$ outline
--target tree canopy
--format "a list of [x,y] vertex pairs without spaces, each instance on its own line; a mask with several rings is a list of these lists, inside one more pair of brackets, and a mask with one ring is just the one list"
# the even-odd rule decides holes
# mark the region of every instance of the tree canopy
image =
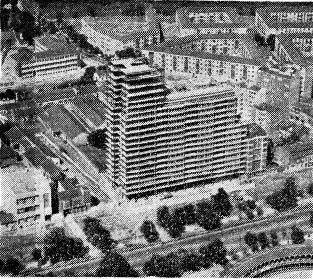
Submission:
[[144,234],[145,238],[149,243],[157,241],[159,238],[159,234],[153,222],[149,220],[145,220],[140,228],[142,233]]
[[293,243],[296,244],[301,244],[305,241],[304,236],[304,232],[299,228],[295,226],[292,227],[291,238]]
[[257,251],[258,249],[258,237],[254,234],[250,232],[247,232],[245,235],[244,240],[247,245],[253,250],[251,251]]
[[266,197],[266,203],[270,205],[273,209],[275,209],[279,211],[284,211],[293,208],[297,206],[297,198],[298,194],[297,187],[294,177],[288,177],[286,180],[285,184],[283,189],[272,194]]
[[107,138],[106,129],[99,129],[90,133],[87,138],[88,142],[90,145],[100,149],[104,149],[106,148]]
[[227,193],[223,188],[219,188],[218,191],[218,193],[212,196],[213,206],[216,214],[222,216],[229,216],[233,208],[233,207],[229,199],[229,197]]
[[97,276],[104,277],[139,277],[139,275],[137,271],[132,268],[128,262],[123,256],[116,252],[111,252],[107,254],[106,254],[102,261],[101,260],[100,266],[97,272]]
[[93,245],[99,249],[103,252],[106,253],[112,250],[116,245],[116,241],[111,238],[111,233],[106,229],[102,226],[100,220],[95,218],[88,217],[83,220],[84,226],[83,230],[87,236],[87,240]]
[[219,215],[220,211],[216,212],[213,203],[210,201],[204,201],[197,204],[197,222],[200,226],[209,231],[211,230],[218,229],[221,227],[221,215]]
[[78,238],[74,238],[66,236],[63,228],[53,228],[50,232],[44,239],[44,253],[47,258],[51,260],[52,263],[56,263],[60,261],[66,261],[70,260],[74,258],[81,258],[85,256],[89,251],[89,247],[84,247],[82,240]]

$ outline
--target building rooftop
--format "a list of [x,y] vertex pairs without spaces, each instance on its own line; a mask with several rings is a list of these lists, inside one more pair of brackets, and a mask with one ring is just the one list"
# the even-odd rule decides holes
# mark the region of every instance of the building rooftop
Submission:
[[281,44],[282,44],[289,55],[295,64],[296,63],[302,65],[310,64],[310,66],[313,62],[313,56],[309,57],[304,55],[294,42],[294,40],[302,38],[308,38],[313,39],[313,34],[311,33],[294,33],[292,34],[283,34],[277,35],[277,38]]
[[67,99],[71,99],[75,97],[77,95],[74,89],[72,88],[67,88],[63,89],[60,89],[54,90],[46,94],[39,95],[35,97],[36,102],[39,103],[51,102],[61,100]]
[[[249,24],[245,22],[238,22],[238,15],[236,10],[230,7],[225,7],[213,6],[211,7],[195,7],[181,8],[176,11],[176,15],[182,28],[191,28],[195,29],[195,28],[199,29],[204,28],[248,28]],[[211,13],[209,12],[218,13],[226,13],[227,18],[221,18],[220,22],[208,21],[199,22],[195,23],[190,19],[189,15],[193,13]]]
[[76,197],[80,197],[82,194],[80,190],[80,186],[78,185],[78,181],[76,177],[74,178],[66,178],[63,180],[59,181],[59,194],[58,192],[59,199],[64,200],[66,200],[71,199]]
[[38,173],[38,171],[26,169],[27,170],[23,169],[22,170],[11,172],[2,172],[1,177],[1,184],[4,185],[12,190],[14,194],[19,195],[36,192],[38,187],[44,186],[39,182],[43,182],[41,180],[43,176],[41,177],[40,178],[40,173]]
[[308,7],[302,6],[293,6],[291,7],[270,7],[257,9],[256,11],[270,28],[306,28],[313,27],[313,22],[307,22],[285,21],[287,22],[275,21],[275,19],[270,15],[274,13],[303,12],[311,12],[313,15],[313,11],[312,7],[306,6]]
[[35,43],[35,47],[36,49],[36,44],[38,44],[46,50],[65,50],[69,48],[73,49],[75,46],[69,43],[64,36],[57,34],[46,34],[41,37],[38,37],[34,38]]
[[39,115],[39,116],[54,132],[61,131],[65,134],[70,138],[74,138],[80,134],[86,132],[86,130],[80,122],[68,111],[61,105],[59,105],[51,104],[51,105],[47,107],[45,111]]
[[42,151],[35,147],[32,147],[27,150],[24,154],[24,155],[27,159],[34,167],[38,169],[42,168],[46,173],[48,173],[55,178],[57,178],[61,176],[61,170],[49,159],[46,156]]
[[247,128],[248,134],[247,133],[248,138],[252,138],[260,136],[267,136],[267,135],[264,129],[255,123],[250,123],[252,124],[247,124]]
[[242,42],[245,46],[249,52],[252,58],[259,58],[264,57],[264,51],[259,47],[258,46],[253,37],[253,34],[246,34],[226,33],[222,33],[220,34],[198,34],[190,35],[183,37],[172,39],[158,45],[158,47],[164,47],[177,48],[186,44],[190,44],[190,43],[202,40],[237,40]]
[[236,98],[233,88],[233,87],[226,85],[217,86],[213,86],[209,84],[200,87],[198,86],[188,86],[187,84],[174,88],[170,88],[171,93],[167,95],[167,99],[170,100],[176,100],[197,98],[202,97],[213,99],[230,98]]
[[280,109],[276,106],[266,103],[263,103],[259,105],[255,105],[255,108],[259,110],[266,111],[270,113],[273,112],[278,112]]
[[7,158],[12,158],[16,157],[16,153],[15,152],[11,147],[6,145],[2,145],[0,148],[0,160],[9,159]]
[[150,28],[149,24],[142,19],[142,20],[136,17],[118,16],[113,17],[99,18],[95,18],[85,17],[84,19],[87,24],[92,28],[97,31],[112,38],[120,41],[125,42],[138,38],[139,39],[147,37],[153,34],[158,34],[159,30],[156,28]]

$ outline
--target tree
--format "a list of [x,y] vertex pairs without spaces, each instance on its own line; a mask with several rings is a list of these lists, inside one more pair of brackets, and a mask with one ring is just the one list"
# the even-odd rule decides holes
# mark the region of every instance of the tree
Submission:
[[53,22],[49,22],[47,25],[47,29],[48,29],[50,34],[55,34],[58,30],[54,23]]
[[25,267],[23,264],[21,264],[19,260],[15,258],[11,257],[9,257],[6,261],[4,269],[6,273],[11,273],[15,276],[19,274]]
[[160,225],[164,228],[167,228],[169,224],[170,219],[170,215],[169,210],[167,206],[162,206],[157,209],[157,220]]
[[194,224],[196,221],[196,210],[194,205],[193,204],[189,204],[185,206],[184,205],[184,209],[186,220],[186,224],[189,225]]
[[38,248],[34,248],[32,252],[33,259],[38,262],[38,265],[40,265],[40,262],[42,258],[42,254],[40,249]]
[[261,209],[263,208],[259,206],[255,209],[257,210],[257,214],[258,216],[262,216],[264,213],[263,209]]
[[218,229],[221,227],[221,216],[217,214],[211,202],[200,202],[197,206],[197,222],[200,226],[209,231],[211,230]]
[[181,267],[178,255],[174,253],[171,253],[167,255],[163,257],[162,257],[158,255],[153,255],[150,260],[145,263],[143,269],[144,273],[148,276],[169,277],[180,277],[181,273]]
[[201,269],[202,265],[201,258],[198,254],[190,252],[191,253],[187,253],[182,257],[181,262],[181,269],[183,272],[190,271],[197,271]]
[[171,237],[175,238],[181,236],[185,229],[185,220],[183,219],[184,217],[180,215],[181,210],[179,209],[175,209],[173,213],[170,217],[168,225],[167,230]]
[[309,195],[313,196],[313,182],[311,182],[308,186],[307,191]]
[[270,47],[271,51],[274,51],[275,49],[275,38],[276,38],[274,34],[270,34],[266,40],[267,45]]
[[0,261],[0,273],[2,273],[4,271],[5,267],[5,263],[1,258]]
[[120,58],[122,59],[123,58],[136,58],[138,56],[135,51],[132,47],[128,47],[125,49],[120,51],[116,51],[116,55]]
[[272,240],[271,242],[273,247],[277,246],[279,244],[278,240],[278,236],[276,231],[272,231],[270,234]]
[[248,200],[246,201],[247,207],[248,207],[252,210],[253,210],[257,207],[256,206],[255,200]]
[[288,177],[290,178],[287,178],[283,189],[272,194],[266,197],[266,203],[270,205],[273,208],[279,211],[284,211],[294,207],[297,206],[297,197],[298,193],[296,184],[295,183],[295,179],[292,177]]
[[268,247],[269,247],[269,241],[265,232],[262,232],[258,234],[258,240],[260,244],[262,250]]
[[83,220],[84,225],[83,229],[87,237],[87,240],[93,245],[105,253],[112,250],[116,245],[116,241],[111,238],[111,233],[102,226],[100,220],[95,218],[88,217]]
[[145,220],[142,225],[140,229],[141,231],[144,235],[146,240],[150,243],[157,241],[159,238],[159,234],[153,222],[148,220]]
[[304,232],[302,230],[295,226],[292,227],[291,237],[293,244],[301,244],[305,241],[304,236]]
[[121,255],[116,252],[111,252],[106,255],[103,259],[100,264],[100,266],[97,272],[97,276],[104,277],[139,277],[139,274],[133,269],[131,267],[127,260]]
[[216,214],[222,216],[229,216],[233,208],[233,207],[230,201],[229,202],[229,197],[227,193],[223,188],[219,188],[217,194],[212,196],[213,206],[214,209]]
[[246,215],[249,220],[255,219],[253,218],[255,217],[251,209],[249,207],[245,212]]
[[93,67],[90,67],[86,68],[84,75],[81,78],[81,83],[85,85],[86,84],[93,84],[94,82],[93,78],[96,71],[96,68],[92,66]]
[[90,145],[100,149],[104,149],[106,148],[107,138],[106,129],[99,129],[90,133],[87,138],[88,142]]
[[61,261],[65,261],[70,260],[74,258],[81,258],[85,256],[89,251],[89,247],[85,247],[81,239],[68,237],[66,236],[63,228],[55,228],[50,231],[50,233],[44,237],[44,253],[47,258],[51,260],[52,264]]
[[88,15],[92,17],[96,17],[97,13],[95,9],[92,5],[88,5]]
[[256,33],[254,37],[255,41],[257,42],[258,46],[264,46],[266,45],[265,38],[261,35],[258,33]]
[[251,251],[257,251],[258,249],[258,239],[256,235],[250,232],[247,232],[244,237],[244,240],[247,245],[253,250]]
[[56,21],[59,26],[63,23],[64,17],[64,13],[61,11],[57,11],[56,14],[56,20],[58,21]]
[[226,257],[227,253],[227,251],[224,246],[221,240],[219,239],[215,239],[207,245],[203,246],[199,249],[199,253],[201,257],[202,264],[204,268],[209,268],[212,264],[213,263],[222,265],[226,265],[228,261]]
[[159,21],[158,26],[160,34],[160,43],[164,42],[165,41],[164,34],[163,32],[161,23]]

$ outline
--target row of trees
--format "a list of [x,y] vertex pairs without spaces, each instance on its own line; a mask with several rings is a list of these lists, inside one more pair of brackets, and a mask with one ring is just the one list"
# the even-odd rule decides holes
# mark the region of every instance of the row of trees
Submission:
[[87,236],[87,240],[93,245],[99,249],[104,253],[108,253],[109,252],[116,246],[117,242],[111,238],[111,234],[108,230],[103,227],[99,219],[94,218],[90,217],[88,217],[83,220],[84,227],[83,230]]
[[269,205],[274,209],[281,212],[295,207],[297,206],[297,197],[299,194],[296,183],[295,182],[295,178],[293,177],[288,177],[284,185],[283,189],[277,191],[266,197],[265,202]]
[[216,239],[210,243],[199,248],[199,250],[195,252],[181,249],[177,252],[173,252],[168,254],[164,256],[157,255],[153,255],[149,261],[144,264],[143,270],[146,276],[171,277],[180,277],[184,272],[193,271],[197,271],[203,268],[210,268],[214,264],[226,265],[228,261],[226,257],[227,251],[224,246],[220,239]]
[[223,188],[220,188],[217,194],[212,196],[210,200],[206,201],[200,201],[197,205],[189,204],[183,207],[175,208],[170,214],[169,208],[165,206],[160,207],[157,212],[157,219],[159,224],[167,230],[171,237],[180,237],[184,231],[186,225],[190,225],[196,223],[208,231],[221,228],[221,221],[224,216],[229,216],[233,208],[232,204],[230,203],[228,195]]
[[[256,234],[249,232],[246,233],[244,239],[245,242],[251,249],[254,252],[259,250],[260,246],[261,250],[265,249],[271,246],[275,247],[275,246],[279,245],[278,237],[277,232],[273,231],[270,234],[270,240],[268,237],[266,233],[265,232],[261,232],[258,234]],[[295,244],[301,244],[305,241],[304,236],[304,232],[299,228],[295,226],[294,225],[291,229],[291,239],[294,245]],[[285,235],[286,237],[286,232]]]

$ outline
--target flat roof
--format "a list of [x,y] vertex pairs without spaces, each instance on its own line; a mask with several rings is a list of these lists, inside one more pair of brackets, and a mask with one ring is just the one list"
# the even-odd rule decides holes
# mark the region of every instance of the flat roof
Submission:
[[32,193],[37,191],[37,188],[41,186],[40,180],[38,176],[38,172],[33,171],[35,170],[22,169],[17,171],[11,172],[2,172],[1,177],[1,184],[5,186],[10,188],[16,195],[23,194]]
[[253,138],[259,136],[265,136],[267,135],[264,129],[257,124],[255,123],[250,123],[252,124],[247,124],[246,126],[248,131],[248,135],[247,133],[248,138]]
[[167,95],[167,99],[170,100],[191,99],[194,97],[200,97],[202,96],[207,98],[218,99],[226,97],[232,98],[236,98],[233,87],[229,85],[217,86],[213,86],[208,84],[208,85],[201,87],[193,86],[189,86],[178,88],[170,88],[170,94]]

